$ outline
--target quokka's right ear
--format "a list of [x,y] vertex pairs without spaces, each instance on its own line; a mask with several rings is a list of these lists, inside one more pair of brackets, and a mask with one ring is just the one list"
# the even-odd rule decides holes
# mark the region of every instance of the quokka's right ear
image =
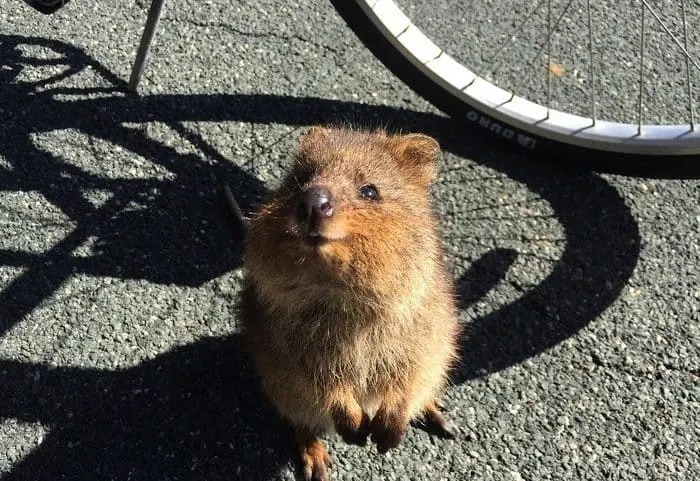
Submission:
[[423,134],[394,135],[391,142],[392,152],[399,164],[410,172],[410,177],[419,181],[422,185],[429,186],[433,183],[437,176],[438,168],[438,161],[440,153],[440,148],[438,142],[433,138]]

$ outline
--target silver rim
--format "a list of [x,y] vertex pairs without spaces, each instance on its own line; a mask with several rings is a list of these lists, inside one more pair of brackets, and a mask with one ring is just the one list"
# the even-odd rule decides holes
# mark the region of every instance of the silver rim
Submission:
[[[688,123],[673,125],[649,125],[643,123],[641,92],[639,99],[638,123],[622,123],[596,119],[595,108],[591,117],[579,116],[550,108],[518,96],[497,86],[476,74],[460,63],[431,41],[403,12],[393,0],[361,0],[359,3],[367,16],[401,54],[437,84],[466,105],[465,112],[469,120],[526,148],[535,149],[538,140],[526,134],[528,133],[555,141],[586,148],[614,152],[647,155],[689,155],[700,154],[700,129],[695,125],[692,99],[688,107],[690,114]],[[687,37],[679,39],[666,29],[674,44],[684,53],[686,61],[688,98],[692,98],[691,72],[700,71],[700,66],[687,51]],[[646,0],[642,0],[642,36],[640,62],[640,84],[643,78],[644,15],[649,15],[666,27]],[[685,6],[683,1],[682,5],[685,22]]]

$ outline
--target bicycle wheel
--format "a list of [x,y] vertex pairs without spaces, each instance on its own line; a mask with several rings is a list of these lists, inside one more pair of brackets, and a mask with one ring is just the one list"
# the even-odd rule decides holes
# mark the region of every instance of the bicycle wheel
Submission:
[[[520,11],[510,2],[503,6],[521,17],[507,20],[511,30],[492,36],[502,41],[492,48],[496,56],[501,55],[526,27],[536,21],[545,29],[544,37],[531,43],[535,54],[529,66],[546,90],[543,95],[521,96],[517,86],[522,87],[523,81],[499,84],[498,73],[489,72],[479,75],[434,42],[415,24],[393,0],[330,0],[348,25],[379,60],[412,89],[445,113],[492,134],[517,147],[530,152],[556,152],[562,161],[581,160],[598,167],[607,168],[659,165],[668,168],[700,165],[700,128],[695,124],[696,84],[700,63],[692,58],[688,41],[688,13],[682,1],[682,37],[671,32],[655,8],[645,0],[641,2],[634,25],[641,26],[638,44],[638,66],[623,66],[628,75],[635,68],[636,87],[627,85],[636,95],[636,112],[625,111],[633,118],[628,120],[604,120],[595,112],[601,101],[596,96],[595,85],[611,88],[600,71],[578,82],[595,89],[587,94],[575,90],[559,89],[570,98],[577,94],[589,107],[589,112],[558,110],[552,98],[553,85],[562,74],[563,67],[555,63],[551,54],[553,35],[570,13],[573,0],[559,2],[558,9],[553,8],[551,0],[532,1],[520,6]],[[682,52],[682,75],[687,82],[682,87],[686,97],[682,104],[676,99],[670,109],[686,120],[663,119],[658,123],[644,123],[651,117],[645,104],[649,89],[645,82],[645,45],[650,43],[651,22],[663,29],[671,44]],[[590,1],[580,0],[577,16],[584,17],[589,34],[577,46],[588,59],[585,63],[595,71],[595,40]],[[445,29],[439,31],[439,25],[430,34],[444,40]],[[515,78],[528,79],[533,72],[516,72]],[[536,65],[545,62],[546,75],[539,75]],[[436,21],[448,24],[450,19],[444,17]],[[489,18],[482,25],[493,26]]]

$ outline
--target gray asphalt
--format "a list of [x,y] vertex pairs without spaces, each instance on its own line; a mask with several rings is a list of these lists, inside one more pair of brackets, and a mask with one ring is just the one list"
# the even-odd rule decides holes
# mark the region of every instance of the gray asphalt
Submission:
[[76,0],[49,18],[11,0],[0,11],[0,477],[4,480],[59,480],[294,479],[294,454],[289,433],[259,395],[243,354],[233,307],[240,283],[240,236],[221,200],[218,183],[227,181],[247,210],[278,180],[305,126],[332,121],[431,133],[439,139],[445,154],[435,195],[452,268],[460,290],[463,321],[469,326],[462,362],[445,397],[446,415],[456,427],[457,440],[439,440],[414,427],[399,448],[385,456],[328,438],[334,460],[333,479],[624,480],[700,480],[700,181],[615,176],[535,162],[484,140],[479,132],[461,131],[379,65],[326,2],[169,2],[138,97],[122,94],[146,13],[145,2],[91,2]]

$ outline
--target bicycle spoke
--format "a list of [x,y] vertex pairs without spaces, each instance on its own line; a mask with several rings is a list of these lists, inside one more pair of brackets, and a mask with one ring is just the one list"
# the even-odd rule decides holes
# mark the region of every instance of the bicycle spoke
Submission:
[[666,34],[668,34],[681,51],[683,52],[686,57],[686,59],[692,63],[694,67],[700,71],[700,64],[692,57],[688,51],[668,28],[658,15],[652,8],[646,0],[642,0],[643,4],[662,27]]
[[547,104],[547,118],[549,118],[551,102],[551,84],[552,76],[551,65],[552,67],[551,58],[551,39],[552,35],[551,24],[551,0],[547,0],[547,30],[548,34],[547,39]]
[[[553,33],[557,28],[568,11],[574,0],[569,0],[566,5],[561,14],[557,19],[550,31],[549,31],[544,43],[541,45],[533,57],[529,65],[530,71],[532,68],[541,54],[543,50],[550,40]],[[520,91],[524,81],[526,80],[526,76],[523,75],[515,89],[513,89],[512,96],[515,96],[517,91]],[[549,71],[549,67],[548,65],[547,71]]]
[[[694,117],[694,113],[691,78],[690,71],[690,62],[688,57],[686,56],[685,60],[686,66],[687,89],[688,95],[688,105],[690,120],[690,124],[691,130],[695,130]],[[687,51],[688,49],[687,20],[686,16],[685,1],[683,0],[681,2],[681,10],[682,12],[683,26],[684,46]]]
[[[487,64],[487,69],[492,69],[493,66],[497,58],[516,37],[518,33],[522,31],[525,25],[528,21],[537,11],[544,0],[539,0],[535,6],[529,14],[525,16],[516,29],[507,42],[503,42],[501,45],[492,56],[488,65]],[[493,71],[495,72],[497,69]]]
[[640,54],[640,74],[639,87],[638,110],[638,124],[637,135],[640,136],[642,128],[642,108],[643,86],[643,75],[644,71],[643,64],[644,59],[645,31],[645,2],[643,2],[641,6],[641,31]]
[[589,47],[589,53],[591,85],[591,93],[590,97],[591,101],[591,113],[593,126],[595,126],[597,113],[596,110],[596,99],[594,62],[593,55],[593,39],[592,20],[590,0],[586,0],[587,8],[587,21],[588,25]]
[[[473,24],[472,17],[469,13],[475,0],[470,0],[466,7],[465,11],[467,12],[467,20],[469,24]],[[479,57],[481,57],[482,56],[483,50],[481,43],[479,46]],[[441,52],[441,56],[442,54],[444,52]]]

